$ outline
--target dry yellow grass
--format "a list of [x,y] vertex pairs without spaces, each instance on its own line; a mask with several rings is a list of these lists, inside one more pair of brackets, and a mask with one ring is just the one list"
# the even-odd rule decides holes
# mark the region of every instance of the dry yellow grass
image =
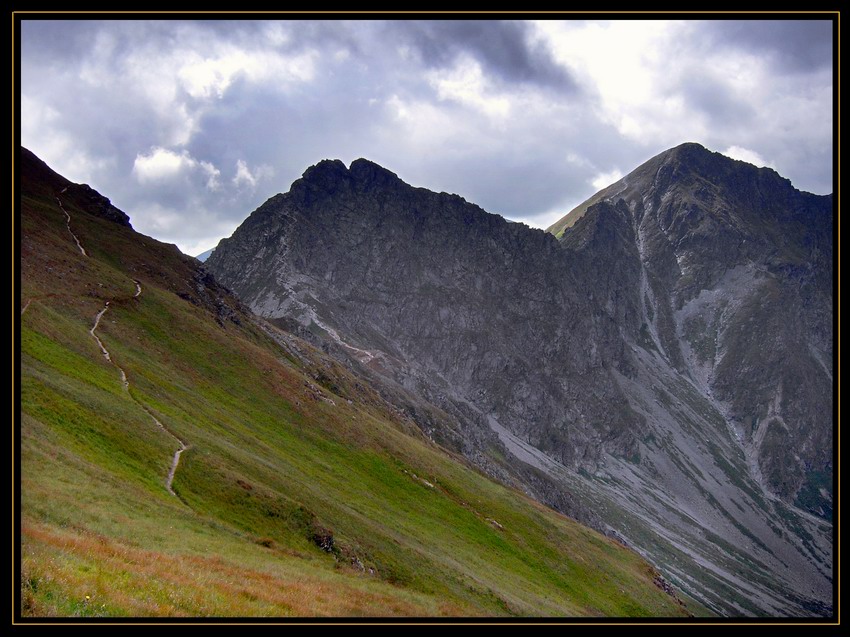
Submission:
[[[468,610],[449,604],[423,604],[401,598],[398,590],[380,592],[388,585],[351,572],[334,573],[320,577],[300,576],[295,580],[279,572],[254,570],[220,558],[161,553],[137,548],[88,531],[55,528],[43,524],[24,522],[23,529],[22,607],[24,616],[68,616],[69,607],[76,616],[111,616],[120,608],[121,615],[150,616],[301,616],[414,616],[467,614]],[[35,589],[48,587],[53,594],[35,596]],[[286,557],[277,554],[271,563]]]

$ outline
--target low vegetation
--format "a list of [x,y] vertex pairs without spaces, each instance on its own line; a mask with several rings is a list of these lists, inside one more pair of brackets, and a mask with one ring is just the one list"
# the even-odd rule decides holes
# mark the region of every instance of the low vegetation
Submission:
[[[686,609],[653,581],[658,574],[635,553],[487,478],[423,437],[350,373],[302,342],[297,353],[283,348],[199,274],[195,263],[172,248],[63,202],[72,216],[72,228],[91,257],[80,254],[51,195],[60,189],[25,178],[21,221],[22,243],[20,422],[20,611],[24,617],[216,616],[683,616]],[[177,445],[174,438],[158,427],[142,405],[191,448],[182,455],[170,495],[164,484]],[[117,368],[105,360],[88,331],[107,300],[111,302],[97,332],[113,359],[127,374],[129,391],[124,390]],[[137,279],[143,294],[133,299]]]

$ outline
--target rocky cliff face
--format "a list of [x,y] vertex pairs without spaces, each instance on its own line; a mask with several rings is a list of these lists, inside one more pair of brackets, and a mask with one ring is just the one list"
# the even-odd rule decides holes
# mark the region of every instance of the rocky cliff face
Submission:
[[831,505],[832,199],[800,193],[775,173],[730,160],[693,144],[660,154],[571,214],[559,237],[493,216],[455,195],[414,188],[375,163],[325,161],[307,170],[286,194],[276,195],[252,214],[230,239],[221,241],[206,266],[258,314],[311,331],[356,366],[433,406],[444,418],[413,418],[429,436],[467,456],[484,470],[522,488],[547,503],[610,532],[650,557],[673,582],[717,611],[733,614],[825,614],[831,605],[831,525],[797,507],[828,517]]
[[288,193],[268,201],[232,238],[221,243],[207,266],[259,314],[273,318],[292,316],[344,339],[353,354],[372,365],[393,369],[407,366],[438,373],[446,382],[446,391],[451,399],[474,402],[476,408],[569,466],[594,470],[603,448],[622,455],[632,454],[643,422],[629,408],[602,361],[621,360],[624,347],[616,320],[582,319],[589,306],[559,243],[550,235],[487,213],[457,196],[411,188],[392,173],[366,160],[358,160],[348,169],[340,162],[323,162],[307,171]]
[[[832,463],[832,246],[833,236],[832,197],[799,192],[776,172],[734,160],[687,143],[649,161],[596,197],[601,202],[623,201],[640,256],[642,298],[631,299],[640,309],[640,320],[667,361],[715,401],[744,446],[754,475],[770,492],[826,518],[831,517],[832,502],[831,483]],[[586,231],[580,220],[563,232],[561,242],[573,246]],[[582,205],[555,226],[593,213]]]

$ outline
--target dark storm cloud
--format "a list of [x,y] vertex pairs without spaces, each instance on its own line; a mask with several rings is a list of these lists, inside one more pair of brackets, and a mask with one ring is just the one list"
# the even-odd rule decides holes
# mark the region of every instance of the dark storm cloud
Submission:
[[694,110],[698,111],[707,116],[711,125],[716,126],[728,126],[733,123],[737,126],[746,126],[756,114],[751,105],[739,97],[720,80],[709,73],[704,72],[688,73],[677,85],[677,90]]
[[[658,66],[644,77],[623,76],[621,41],[607,34],[609,23],[569,24],[563,38],[584,34],[580,50],[559,54],[558,41],[529,23],[486,21],[317,21],[25,21],[22,26],[22,142],[71,180],[87,181],[129,214],[136,228],[195,254],[212,246],[269,196],[286,191],[308,166],[328,157],[350,161],[362,156],[387,167],[413,186],[457,193],[487,210],[545,227],[591,194],[606,176],[627,172],[656,153],[684,141],[698,141],[718,151],[737,145],[760,154],[793,180],[808,178],[814,191],[829,191],[829,87],[823,87],[823,73],[796,71],[780,86],[759,85],[742,93],[704,59],[731,59],[739,50],[758,51],[774,65],[810,39],[788,33],[789,51],[768,31],[748,30],[764,36],[746,44],[735,43],[735,31],[701,23],[663,26],[679,50],[658,49]],[[603,66],[572,66],[588,44],[595,45],[593,62],[605,58]],[[596,85],[595,73],[621,72],[621,76]],[[756,95],[770,95],[769,105],[754,101]],[[755,73],[756,82],[773,81],[768,75]],[[711,131],[701,136],[691,134],[701,126]]]
[[715,42],[720,45],[745,51],[757,55],[767,55],[780,71],[802,72],[822,69],[829,66],[833,61],[832,24],[830,20],[790,20],[710,21],[706,23],[705,33]]
[[66,21],[44,20],[22,20],[21,25],[21,45],[22,57],[24,61],[47,60],[58,61],[62,56],[75,57],[88,50],[97,33],[101,28],[97,23],[85,21],[70,24]]
[[179,37],[180,22],[136,20],[102,21],[76,20],[23,20],[21,24],[22,36],[22,56],[26,61],[49,59],[56,63],[64,58],[68,61],[78,61],[90,55],[101,36],[109,34],[111,53],[117,61],[126,53],[134,49],[141,43],[154,44],[163,49],[173,45]]
[[528,25],[522,22],[506,21],[417,21],[390,22],[387,28],[400,42],[413,46],[426,66],[432,68],[443,68],[449,66],[463,53],[467,53],[477,60],[488,73],[505,82],[534,84],[568,92],[576,91],[578,87],[566,69],[555,62],[550,53],[543,45],[531,43]]

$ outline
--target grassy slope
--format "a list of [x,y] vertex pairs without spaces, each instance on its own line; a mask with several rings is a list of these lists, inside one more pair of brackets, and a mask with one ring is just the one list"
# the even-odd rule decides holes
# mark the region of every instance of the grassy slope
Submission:
[[[25,616],[249,615],[530,615],[681,616],[684,609],[653,584],[653,569],[633,553],[477,473],[413,432],[354,378],[303,344],[312,362],[293,358],[242,316],[242,325],[216,323],[209,309],[178,297],[192,294],[194,265],[170,247],[88,214],[66,201],[74,230],[92,258],[80,255],[52,198],[53,188],[25,180],[22,207],[22,306],[30,300],[21,324],[21,447],[22,611]],[[123,390],[116,369],[104,360],[88,331],[106,299],[112,301],[97,333],[128,375],[131,395]],[[163,485],[177,444],[135,402],[140,401],[191,448],[183,454],[170,495]],[[317,387],[310,375],[320,368],[332,370],[338,395]],[[333,551],[322,551],[316,542],[333,535]],[[132,277],[142,282],[143,294],[135,300]]]
[[598,192],[574,208],[569,212],[546,229],[546,232],[553,234],[557,238],[561,238],[566,230],[573,226],[578,220],[582,218],[590,206],[616,194],[622,190],[622,183],[618,181]]

